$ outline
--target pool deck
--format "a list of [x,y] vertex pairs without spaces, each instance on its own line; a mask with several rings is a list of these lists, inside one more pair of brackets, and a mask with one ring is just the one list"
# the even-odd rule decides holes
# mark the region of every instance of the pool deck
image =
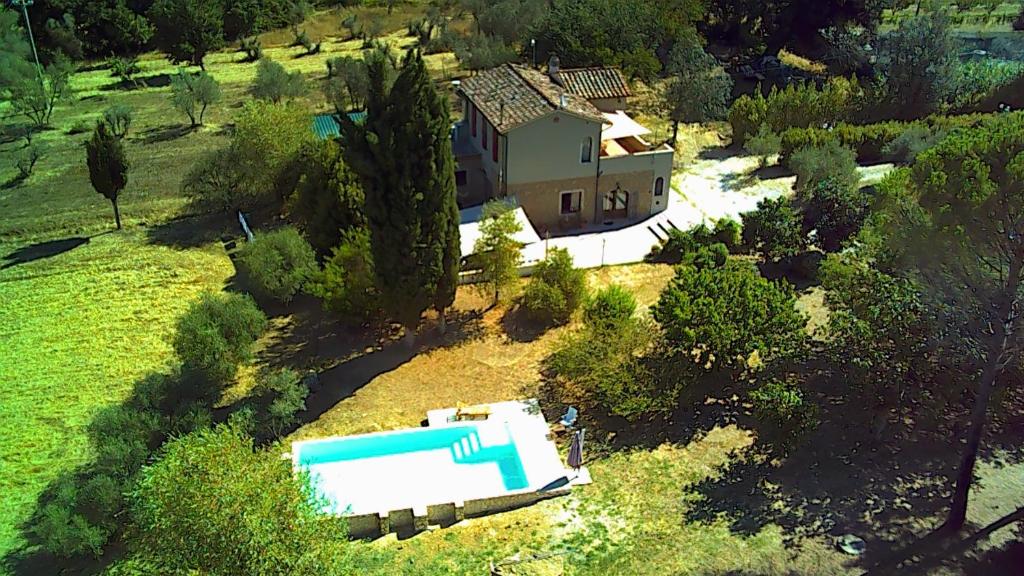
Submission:
[[[410,523],[417,529],[424,529],[431,524],[449,525],[466,517],[478,516],[528,505],[539,500],[569,493],[572,486],[591,483],[590,475],[585,467],[577,471],[566,468],[551,437],[550,427],[544,418],[535,399],[487,404],[490,412],[484,421],[455,421],[456,407],[428,411],[428,427],[377,433],[362,436],[372,436],[414,432],[420,430],[473,426],[477,429],[479,444],[484,447],[514,443],[525,474],[526,486],[520,489],[507,489],[497,465],[466,465],[452,462],[445,452],[434,450],[306,465],[323,492],[334,499],[332,512],[348,517],[350,534],[356,537],[381,535]],[[332,440],[327,438],[293,443],[292,461],[298,469],[298,456],[302,445]]]

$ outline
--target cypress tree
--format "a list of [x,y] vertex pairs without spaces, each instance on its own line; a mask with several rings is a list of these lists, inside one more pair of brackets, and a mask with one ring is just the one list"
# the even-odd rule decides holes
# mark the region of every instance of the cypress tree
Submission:
[[92,138],[86,142],[87,164],[89,171],[90,181],[94,189],[110,201],[113,207],[117,230],[122,229],[118,203],[119,195],[126,185],[128,178],[127,174],[129,166],[121,139],[108,129],[107,124],[99,121],[94,129]]
[[392,86],[392,61],[378,53],[367,59],[370,82],[366,121],[359,125],[339,115],[347,160],[363,181],[365,197],[365,213],[370,231],[376,278],[383,308],[391,318],[403,324],[410,344],[423,311],[432,306],[441,310],[453,302],[457,277],[459,253],[458,225],[452,156],[448,131],[449,120],[444,101],[434,88],[419,52],[411,51],[406,56]]

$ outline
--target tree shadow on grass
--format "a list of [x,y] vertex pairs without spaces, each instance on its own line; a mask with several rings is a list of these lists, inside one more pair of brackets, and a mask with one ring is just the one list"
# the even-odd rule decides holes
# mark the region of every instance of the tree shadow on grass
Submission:
[[128,80],[123,79],[103,85],[102,89],[106,91],[129,91],[139,89],[165,87],[170,85],[173,75],[168,73],[162,73],[148,76],[137,76]]
[[742,149],[738,146],[720,147],[711,147],[703,149],[698,156],[700,159],[707,160],[724,160],[742,154]]
[[[687,513],[687,521],[710,522],[725,516],[734,532],[752,536],[771,523],[781,527],[786,541],[793,544],[802,537],[825,537],[851,533],[865,539],[869,555],[903,546],[940,525],[948,505],[952,478],[956,470],[964,440],[953,424],[966,418],[967,406],[948,406],[935,423],[909,420],[896,429],[881,433],[874,431],[870,412],[849,389],[841,374],[832,374],[826,366],[807,382],[808,394],[820,408],[820,426],[789,447],[773,440],[768,431],[754,424],[758,439],[754,447],[739,457],[721,476],[703,481],[694,490],[703,496]],[[992,433],[986,438],[980,458],[988,461],[997,453],[1008,452],[1008,460],[1018,460],[1023,451],[1013,433],[1021,423],[1017,417],[994,423]]]
[[[306,409],[297,414],[298,421],[295,428],[314,421],[344,399],[351,396],[379,375],[392,371],[419,355],[437,349],[448,348],[482,336],[484,332],[481,313],[475,311],[450,314],[445,334],[430,325],[421,330],[414,345],[410,347],[403,342],[393,339],[376,346],[319,373],[310,388],[310,394],[306,401]],[[402,402],[397,397],[394,402]]]
[[518,303],[507,307],[501,318],[501,324],[506,335],[512,340],[516,342],[525,343],[533,342],[547,331],[549,327],[540,322],[530,319],[524,306]]
[[4,263],[0,266],[0,270],[43,259],[51,258],[70,251],[89,242],[93,238],[113,232],[107,231],[87,237],[71,237],[32,244],[17,249],[3,257]]
[[798,255],[775,262],[771,261],[762,261],[757,264],[760,274],[770,280],[784,280],[797,290],[802,291],[812,287],[820,285],[820,281],[818,271],[826,256],[823,252],[815,251],[806,251]]
[[194,131],[196,128],[185,124],[175,124],[150,129],[137,134],[133,139],[147,145],[171,141],[184,136]]
[[164,222],[146,229],[146,238],[148,243],[181,249],[198,247],[219,240],[231,241],[242,234],[237,219],[228,214],[222,213],[213,214],[187,214]]
[[1,185],[0,184],[0,189],[9,190],[18,187],[28,179],[30,175],[25,174],[20,171],[11,177]]

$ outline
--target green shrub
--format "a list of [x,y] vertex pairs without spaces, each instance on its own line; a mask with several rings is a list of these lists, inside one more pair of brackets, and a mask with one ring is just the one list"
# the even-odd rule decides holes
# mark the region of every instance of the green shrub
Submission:
[[585,307],[583,317],[585,323],[588,327],[599,330],[612,328],[630,319],[635,314],[637,305],[634,295],[622,286],[616,284],[612,284],[600,290],[590,298]]
[[568,322],[572,315],[580,306],[586,297],[586,279],[583,271],[574,268],[571,255],[564,248],[553,248],[547,257],[536,266],[532,278],[525,291],[523,303],[529,316],[537,321],[547,324]]
[[741,224],[734,219],[729,217],[724,217],[716,221],[713,234],[713,242],[724,244],[729,252],[736,252],[741,244]]
[[796,175],[795,187],[797,198],[804,198],[811,189],[826,179],[832,179],[844,186],[857,187],[860,179],[856,161],[856,155],[852,150],[845,148],[835,141],[831,140],[823,145],[807,146],[796,151],[788,160],[788,166]]
[[917,155],[938,143],[946,135],[945,131],[931,128],[923,124],[915,124],[909,127],[901,134],[883,147],[883,154],[896,162],[909,165],[913,162]]
[[20,178],[23,180],[28,178],[32,175],[34,168],[38,161],[42,158],[44,149],[41,145],[33,143],[26,148],[18,157],[16,163]]
[[118,405],[100,410],[89,425],[88,430],[95,453],[93,467],[98,472],[115,478],[122,482],[127,480],[143,466],[151,452],[163,441],[164,423],[154,412]]
[[59,557],[68,558],[82,554],[91,554],[98,558],[110,535],[108,531],[99,526],[91,524],[69,504],[58,502],[51,502],[42,506],[37,513],[38,517],[33,525],[32,530],[42,549]]
[[833,177],[829,177],[819,182],[809,193],[805,203],[803,212],[804,230],[816,230],[817,243],[824,251],[838,251],[844,242],[860,230],[869,213],[869,203],[870,199],[865,191]]
[[716,243],[709,246],[700,246],[695,251],[688,254],[683,259],[683,263],[694,267],[698,270],[708,268],[715,268],[723,266],[727,261],[729,252],[723,243]]
[[745,144],[748,138],[759,133],[763,125],[767,126],[770,132],[780,133],[790,128],[804,128],[814,126],[830,125],[849,119],[860,91],[859,85],[855,79],[837,77],[830,79],[821,89],[809,82],[791,84],[781,90],[774,86],[765,98],[758,89],[753,96],[742,96],[734,102],[729,114],[729,120],[733,130],[733,143]]
[[92,120],[84,118],[75,121],[69,126],[65,133],[68,135],[72,135],[91,132],[95,124]]
[[[718,242],[718,229],[713,230],[707,227],[704,223],[700,223],[689,230],[683,231],[673,228],[668,231],[668,236],[663,244],[653,249],[646,259],[650,261],[662,262],[674,264],[684,261],[689,255],[702,247],[706,247]],[[723,232],[723,236],[729,236],[728,232]]]
[[745,143],[749,137],[755,135],[761,126],[766,123],[767,113],[767,102],[758,88],[753,96],[744,95],[735,100],[728,113],[728,119],[733,131],[732,140],[734,144]]
[[139,61],[138,56],[129,56],[125,57],[115,57],[111,59],[109,63],[112,76],[119,78],[125,83],[134,83],[133,76],[140,72]]
[[306,408],[305,401],[310,391],[302,381],[299,373],[290,369],[281,369],[276,371],[261,374],[253,394],[255,401],[255,418],[259,430],[273,439],[279,437],[283,431],[298,421],[296,414]]
[[103,117],[103,121],[114,135],[121,139],[127,136],[132,120],[132,110],[129,106],[121,104],[116,104],[105,111]]
[[747,139],[744,144],[744,147],[747,152],[758,157],[759,167],[763,167],[767,165],[768,157],[779,154],[781,149],[781,135],[774,133],[767,124],[763,124],[758,130],[756,134],[748,135]]
[[528,315],[533,321],[548,325],[554,324],[558,322],[566,322],[571,315],[564,296],[556,287],[545,282],[532,280],[527,286],[523,294],[523,305]]
[[757,210],[741,214],[743,244],[750,249],[761,252],[766,261],[772,261],[796,255],[804,249],[806,240],[803,233],[801,220],[786,197],[774,199],[764,199],[759,202]]
[[369,232],[366,228],[353,228],[343,232],[341,244],[333,250],[323,269],[311,286],[310,291],[323,300],[326,308],[348,320],[360,323],[378,316],[381,305],[377,289]]
[[696,269],[684,266],[678,267],[675,276],[662,292],[652,311],[653,317],[661,326],[668,348],[704,370],[742,367],[749,356],[755,351],[763,358],[786,357],[800,350],[804,343],[807,318],[796,309],[796,297],[789,286],[765,279],[750,262],[731,261],[720,267]]
[[216,399],[224,386],[234,378],[239,364],[251,360],[253,344],[266,327],[266,318],[249,296],[231,293],[206,293],[191,305],[178,322],[173,347],[182,363],[186,379],[195,378],[202,383],[212,385],[202,390],[204,399]]
[[818,422],[818,413],[817,406],[805,399],[801,390],[795,385],[777,380],[770,380],[749,393],[754,409],[754,413],[757,418],[775,427],[789,436],[797,436],[814,428]]
[[686,367],[656,353],[661,346],[657,343],[658,330],[650,321],[635,317],[631,317],[609,328],[596,330],[588,328],[565,336],[552,354],[544,360],[545,373],[554,380],[560,394],[568,401],[579,402],[605,410],[613,414],[633,420],[645,415],[668,412],[677,407],[677,400],[685,380]]
[[303,95],[306,90],[305,83],[301,72],[297,71],[289,72],[279,63],[267,58],[262,58],[257,65],[256,75],[250,90],[255,98],[277,103],[285,99],[293,99]]
[[260,60],[263,56],[262,46],[260,40],[256,36],[249,38],[242,38],[240,45],[240,50],[246,54],[244,61],[249,62],[255,62]]
[[294,227],[283,227],[273,231],[256,235],[253,241],[245,245],[238,253],[238,260],[242,268],[247,274],[256,292],[282,302],[289,302],[293,297],[317,272],[316,258],[312,248]]

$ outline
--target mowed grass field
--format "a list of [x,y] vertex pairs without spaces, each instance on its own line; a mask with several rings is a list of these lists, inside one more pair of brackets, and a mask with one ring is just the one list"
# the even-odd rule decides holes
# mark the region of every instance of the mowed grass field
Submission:
[[[51,479],[85,461],[91,452],[83,429],[98,408],[119,402],[146,373],[165,369],[172,356],[170,341],[176,319],[201,291],[221,289],[234,270],[220,243],[187,250],[150,245],[141,231],[130,230],[95,236],[79,246],[50,257],[14,265],[9,259],[0,273],[0,340],[3,350],[0,359],[0,489],[0,555],[17,543],[16,525],[30,513],[37,495]],[[9,254],[14,245],[2,244],[0,253]]]
[[[26,143],[9,133],[0,139],[0,557],[19,544],[18,525],[27,519],[41,490],[54,478],[88,459],[90,450],[84,428],[98,409],[120,401],[146,373],[165,369],[172,358],[170,341],[177,318],[203,290],[221,290],[235,271],[220,242],[195,236],[191,219],[177,220],[188,208],[180,189],[182,180],[199,157],[228,144],[234,115],[247,99],[257,64],[240,62],[243,55],[231,48],[207,56],[207,70],[221,85],[222,99],[207,110],[204,127],[189,130],[187,117],[170,106],[169,76],[179,68],[157,52],[141,55],[137,86],[126,87],[102,62],[83,66],[72,78],[73,97],[57,106],[49,127],[32,137],[45,151],[30,178],[18,183],[16,162]],[[131,107],[134,119],[125,146],[132,168],[120,201],[124,231],[115,231],[110,203],[91,188],[83,145],[103,111],[116,103]],[[339,40],[341,10],[315,15],[303,26],[316,41],[323,41],[321,54],[301,57],[302,48],[289,48],[290,31],[276,31],[263,36],[265,55],[304,75],[310,91],[302,102],[312,112],[330,109],[320,90],[328,57],[360,55],[361,42]],[[398,11],[387,23],[385,40],[398,49],[414,41],[404,35],[404,23],[416,14]],[[439,79],[458,71],[453,54],[430,55],[427,63]],[[9,128],[24,122],[0,103],[0,120]],[[360,9],[363,18],[385,9]],[[234,225],[227,214],[223,224]]]

